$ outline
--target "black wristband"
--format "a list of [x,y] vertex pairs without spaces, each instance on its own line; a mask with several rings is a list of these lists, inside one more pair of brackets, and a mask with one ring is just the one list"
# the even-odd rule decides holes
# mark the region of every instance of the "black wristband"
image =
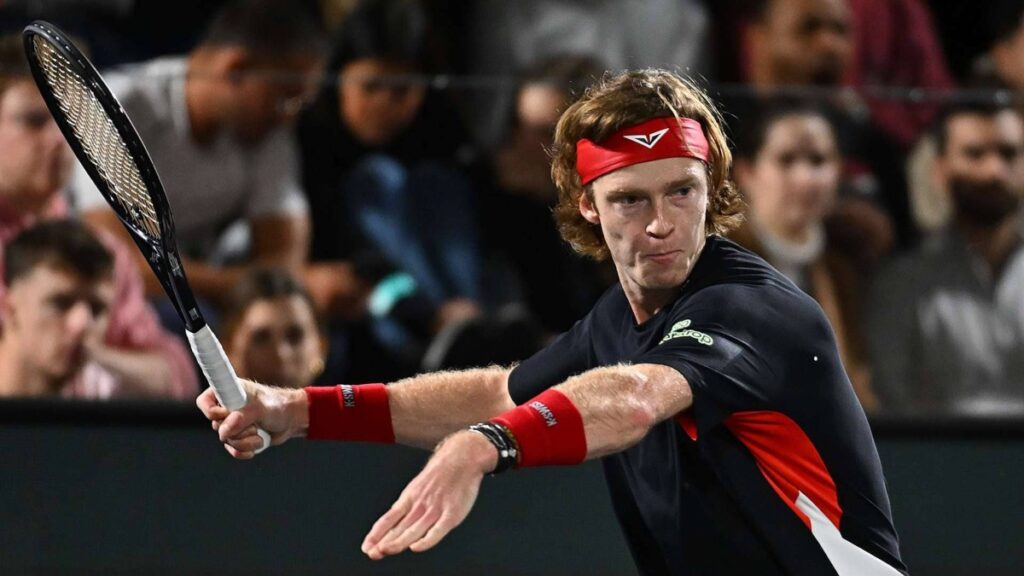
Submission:
[[498,461],[496,467],[489,475],[494,475],[502,473],[514,467],[518,461],[518,450],[513,439],[506,429],[500,425],[488,422],[471,425],[468,429],[482,434],[496,448],[498,455]]

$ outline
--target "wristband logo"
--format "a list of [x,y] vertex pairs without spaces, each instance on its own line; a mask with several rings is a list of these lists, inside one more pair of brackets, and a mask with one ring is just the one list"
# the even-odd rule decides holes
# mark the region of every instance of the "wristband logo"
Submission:
[[343,399],[343,406],[346,408],[356,408],[356,400],[354,391],[351,385],[340,385],[340,387]]
[[688,319],[673,324],[671,329],[658,344],[660,345],[669,340],[682,337],[694,338],[697,342],[706,346],[711,346],[714,342],[712,337],[702,332],[688,328],[692,322]]
[[552,412],[546,405],[539,401],[534,401],[529,403],[529,406],[538,412],[545,420],[547,427],[553,427],[557,424],[557,420]]

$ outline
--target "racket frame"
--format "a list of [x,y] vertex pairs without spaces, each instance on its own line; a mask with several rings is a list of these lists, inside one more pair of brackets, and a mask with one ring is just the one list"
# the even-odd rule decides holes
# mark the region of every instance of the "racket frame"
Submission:
[[95,184],[142,253],[167,294],[188,331],[195,334],[207,325],[188,283],[178,250],[171,209],[159,176],[149,154],[130,119],[92,64],[67,38],[66,34],[48,22],[36,21],[26,27],[23,33],[23,40],[31,71],[37,84],[41,86],[51,86],[46,74],[41,68],[37,58],[34,37],[40,36],[69,61],[74,70],[87,84],[87,88],[98,100],[127,149],[129,155],[139,169],[139,175],[150,197],[160,232],[160,238],[153,238],[135,224],[131,216],[125,213],[124,202],[116,195],[82,146],[52,90],[39,90],[69,145]]

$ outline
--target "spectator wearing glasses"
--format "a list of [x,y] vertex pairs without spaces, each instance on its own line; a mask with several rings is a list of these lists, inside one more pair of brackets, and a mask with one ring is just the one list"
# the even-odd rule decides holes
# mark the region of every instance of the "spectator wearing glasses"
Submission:
[[[23,231],[40,222],[67,217],[69,211],[64,193],[72,172],[73,156],[31,78],[19,34],[0,38],[0,271],[4,268],[4,246]],[[145,300],[142,279],[133,260],[136,249],[120,241],[111,234],[100,232],[98,238],[113,256],[113,288],[117,305],[110,311],[104,338],[91,344],[92,359],[116,373],[125,387],[156,396],[186,398],[197,393],[197,379],[191,357],[180,340],[162,329],[155,313]],[[0,281],[0,300],[7,289]],[[6,321],[0,310],[0,326]]]
[[[200,299],[221,305],[231,286],[253,265],[278,264],[300,274],[308,246],[309,224],[306,203],[300,187],[296,150],[288,128],[312,89],[322,56],[323,39],[316,21],[300,7],[273,0],[232,0],[221,7],[196,47],[186,57],[166,57],[107,73],[108,85],[124,107],[146,145],[163,182],[175,219],[177,237],[191,285]],[[83,170],[77,170],[74,186],[78,206],[88,221],[112,232],[124,234],[121,226]],[[151,295],[162,295],[159,285],[140,257],[138,261]],[[179,324],[169,303],[161,308],[168,324]]]

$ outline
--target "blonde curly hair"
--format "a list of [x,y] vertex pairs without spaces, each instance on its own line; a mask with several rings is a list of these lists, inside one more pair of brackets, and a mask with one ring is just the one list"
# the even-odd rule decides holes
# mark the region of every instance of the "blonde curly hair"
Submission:
[[586,91],[583,96],[566,110],[559,120],[550,154],[552,158],[551,174],[558,191],[558,202],[553,212],[561,236],[578,252],[599,261],[607,260],[609,252],[599,225],[588,222],[579,212],[579,199],[584,192],[593,200],[592,185],[583,187],[576,169],[576,142],[584,137],[599,143],[622,129],[659,117],[691,118],[701,124],[709,145],[708,177],[710,186],[705,227],[706,234],[724,234],[740,224],[744,205],[741,195],[729,178],[733,157],[727,145],[721,116],[704,92],[687,80],[672,72],[658,69],[648,69],[624,72],[606,77]]

